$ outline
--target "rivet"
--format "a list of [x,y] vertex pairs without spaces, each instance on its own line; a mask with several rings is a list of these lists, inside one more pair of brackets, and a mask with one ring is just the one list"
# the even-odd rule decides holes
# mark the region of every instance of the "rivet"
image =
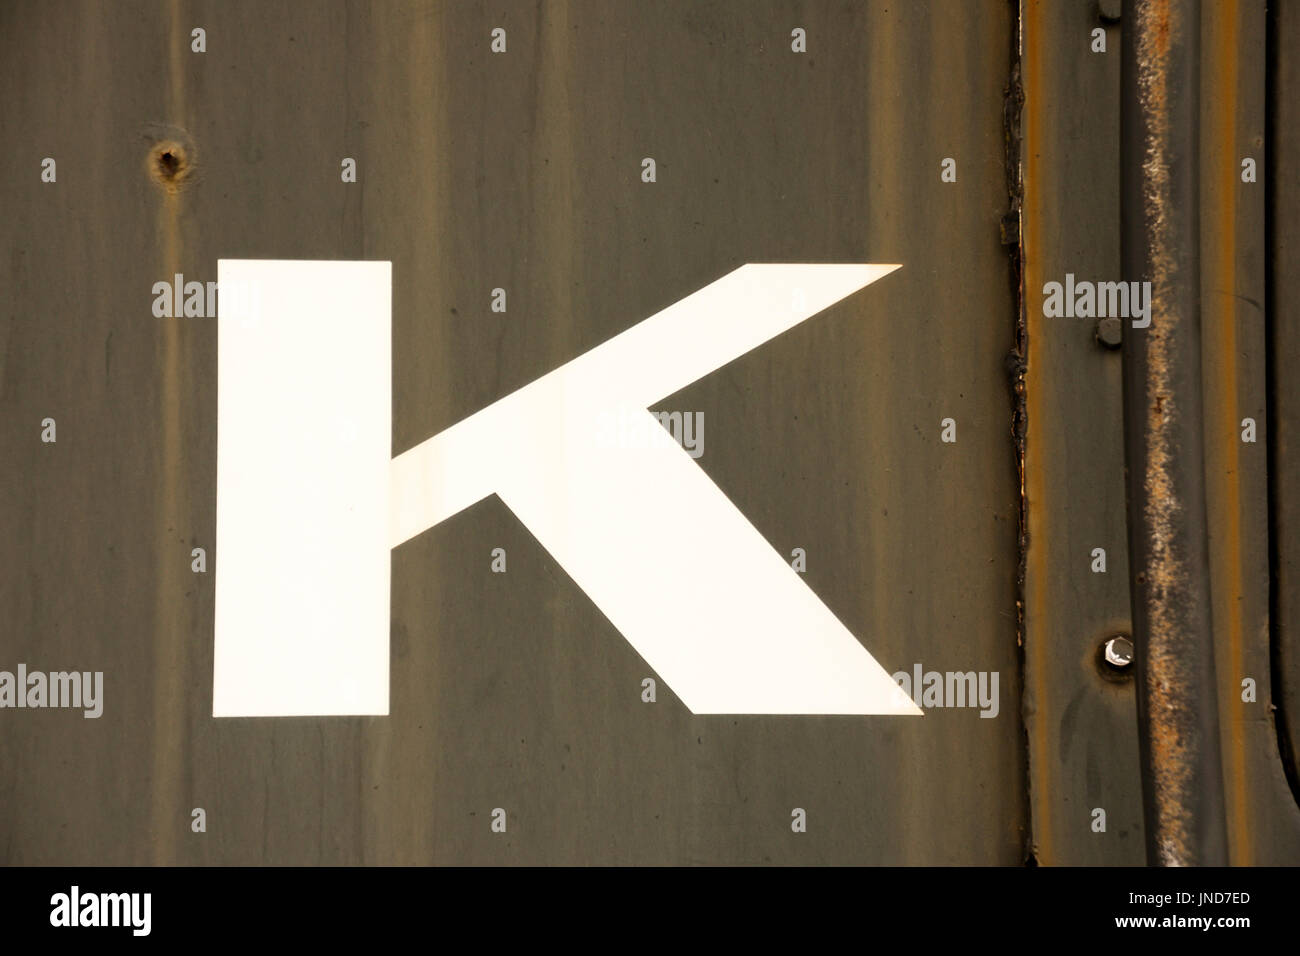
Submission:
[[1120,319],[1115,317],[1101,318],[1097,323],[1096,332],[1097,342],[1109,349],[1115,349],[1120,347],[1122,340],[1122,323]]

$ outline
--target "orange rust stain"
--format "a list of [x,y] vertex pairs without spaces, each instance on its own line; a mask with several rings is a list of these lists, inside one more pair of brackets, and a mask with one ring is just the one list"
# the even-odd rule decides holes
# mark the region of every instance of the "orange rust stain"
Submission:
[[[180,817],[180,776],[183,763],[183,728],[186,722],[183,671],[186,614],[183,599],[187,552],[183,546],[184,522],[181,458],[181,355],[180,326],[176,320],[162,320],[157,343],[157,356],[160,373],[160,440],[155,539],[158,550],[153,645],[154,661],[152,814],[154,818],[152,854],[155,865],[174,863],[176,831],[184,824]],[[158,213],[158,230],[167,277],[181,271],[180,196],[177,189],[164,189]],[[177,3],[171,3],[169,106],[173,123],[184,123],[182,63],[187,36]]]
[[183,188],[191,176],[194,165],[190,150],[183,144],[175,139],[161,140],[153,146],[149,152],[146,163],[146,168],[151,179],[168,193],[173,194]]
[[[1051,775],[1049,698],[1046,661],[1051,649],[1044,643],[1052,633],[1051,608],[1047,590],[1048,574],[1046,549],[1034,543],[1047,541],[1045,472],[1034,449],[1034,424],[1047,421],[1042,398],[1047,393],[1042,383],[1043,368],[1039,321],[1042,315],[1026,308],[1028,329],[1025,381],[1026,403],[1026,442],[1025,493],[1027,500],[1029,542],[1026,557],[1026,636],[1025,641],[1026,683],[1032,687],[1034,713],[1025,715],[1030,724],[1031,839],[1041,863],[1055,863],[1051,805],[1053,790]],[[1040,158],[1044,149],[1044,133],[1047,117],[1042,48],[1037,42],[1047,29],[1041,0],[1029,0],[1024,6],[1024,111],[1022,119],[1024,171],[1023,244],[1030,251],[1046,234],[1039,212],[1046,207]],[[1042,264],[1027,250],[1024,265],[1024,286],[1027,291],[1043,287]]]
[[[1206,341],[1217,351],[1219,375],[1206,398],[1218,406],[1218,420],[1212,431],[1210,461],[1221,466],[1211,477],[1211,486],[1216,492],[1221,546],[1214,557],[1226,585],[1219,602],[1226,613],[1228,656],[1232,675],[1244,673],[1242,604],[1241,497],[1239,473],[1240,444],[1236,439],[1236,416],[1238,389],[1235,294],[1236,286],[1236,153],[1228,147],[1237,140],[1239,18],[1237,0],[1212,5],[1209,35],[1215,39],[1212,81],[1217,94],[1211,100],[1211,131],[1210,172],[1214,186],[1210,191],[1215,201],[1204,221],[1205,234],[1214,237],[1208,263],[1210,272],[1208,287],[1228,297],[1225,307],[1219,293],[1204,303],[1205,319],[1213,319],[1213,329],[1207,329]],[[1246,788],[1247,770],[1244,715],[1239,705],[1221,708],[1221,719],[1227,730],[1227,803],[1230,861],[1234,866],[1254,863]]]
[[1168,0],[1161,0],[1161,2],[1151,4],[1150,12],[1154,22],[1153,33],[1153,39],[1158,55],[1162,58],[1168,54],[1171,42],[1171,20]]
[[1151,326],[1145,333],[1147,380],[1145,384],[1147,451],[1143,480],[1145,499],[1143,522],[1150,538],[1145,587],[1149,617],[1146,647],[1146,686],[1139,689],[1147,701],[1149,742],[1156,808],[1154,841],[1162,864],[1184,864],[1193,842],[1188,800],[1193,783],[1183,728],[1189,716],[1182,692],[1192,678],[1176,646],[1182,624],[1171,595],[1187,588],[1186,569],[1170,549],[1183,522],[1182,506],[1175,492],[1175,463],[1178,450],[1170,445],[1171,431],[1186,410],[1177,404],[1172,383],[1171,330],[1195,317],[1175,312],[1174,283],[1185,281],[1171,255],[1171,186],[1168,159],[1172,129],[1169,105],[1168,55],[1173,44],[1189,30],[1200,30],[1200,24],[1176,21],[1167,3],[1153,3],[1134,10],[1138,20],[1137,48],[1139,97],[1148,122],[1143,151],[1143,216],[1147,224],[1152,288]]

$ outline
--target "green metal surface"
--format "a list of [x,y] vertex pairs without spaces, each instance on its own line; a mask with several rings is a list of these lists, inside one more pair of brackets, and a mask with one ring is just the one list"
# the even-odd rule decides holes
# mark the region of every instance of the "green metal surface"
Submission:
[[[0,622],[0,668],[103,670],[105,714],[0,709],[0,864],[1142,864],[1145,859],[1133,681],[1098,661],[1103,640],[1129,630],[1120,355],[1097,344],[1095,320],[1044,317],[1045,281],[1120,278],[1119,31],[1090,1],[794,2],[309,3],[171,2],[0,5],[0,252]],[[381,718],[212,718],[217,329],[213,319],[155,319],[151,286],[176,274],[214,281],[218,257],[392,260],[394,456],[747,262],[899,262],[901,270],[663,401],[660,408],[703,412],[707,435],[700,465],[780,553],[807,551],[806,582],[887,670],[990,671],[1001,676],[997,718],[971,708],[929,709],[924,717],[694,717],[660,680],[656,704],[641,701],[641,679],[657,676],[500,500],[490,497],[392,552],[390,716]],[[1277,15],[1274,168],[1265,165],[1264,4],[1204,4],[1202,113],[1203,387],[1213,613],[1230,858],[1233,863],[1300,863],[1300,820],[1278,738],[1297,740],[1293,608],[1295,462],[1286,426],[1300,411],[1291,379],[1294,219],[1295,16]],[[1272,285],[1265,289],[1267,187],[1239,182],[1244,154],[1272,177]],[[185,148],[184,186],[168,190],[149,163],[163,141]],[[1244,416],[1260,422],[1256,445],[1239,439]],[[208,572],[191,572],[193,547],[208,549]],[[357,183],[340,181],[342,158],[357,159]],[[1241,702],[1241,677],[1257,680],[1257,702]],[[57,182],[41,182],[42,158],[57,159]],[[507,549],[508,573],[490,571],[495,547]],[[492,809],[508,811],[507,833],[491,832]],[[57,443],[41,442],[43,418],[57,419]],[[507,52],[490,52],[493,28],[507,30]],[[807,810],[807,833],[791,832],[792,809]],[[657,182],[641,182],[642,158],[656,159]],[[508,290],[508,312],[489,309],[496,287]],[[191,52],[193,28],[206,30],[206,53]],[[806,30],[807,53],[791,51],[793,29]]]
[[[6,711],[0,742],[0,858],[9,863],[1009,863],[1022,860],[1026,816],[1014,615],[1018,498],[1003,358],[1013,342],[1013,299],[998,231],[1006,200],[1001,115],[1015,11],[1004,4],[235,4],[7,6],[0,13],[3,245],[3,522],[0,659],[105,671],[105,716]],[[950,709],[915,718],[692,717],[662,683],[656,705],[639,699],[648,667],[499,501],[490,498],[393,552],[391,716],[384,718],[211,719],[213,577],[190,572],[190,548],[206,545],[214,565],[216,324],[151,316],[151,284],[174,274],[213,280],[218,257],[390,259],[393,263],[394,455],[747,261],[903,262],[901,272],[662,403],[705,413],[705,469],[779,551],[807,550],[807,582],[887,668],[1000,671],[1000,716]],[[194,175],[172,196],[149,178],[145,157],[162,135],[190,144]],[[491,288],[508,288],[509,312],[489,311]],[[490,550],[508,550],[508,574],[489,573]],[[43,156],[58,158],[58,183],[40,183]],[[340,183],[341,158],[357,158],[358,183]],[[489,53],[492,27],[508,30],[507,53]],[[57,444],[39,442],[43,417],[57,418]],[[942,418],[957,419],[958,442],[940,442]],[[490,832],[490,812],[508,810],[508,833]],[[206,29],[207,53],[190,52],[190,30]],[[658,160],[657,183],[639,180],[645,156]],[[957,158],[958,182],[940,181],[943,158]],[[807,809],[808,833],[791,833],[794,807]],[[207,810],[207,833],[190,832],[193,807]],[[793,28],[807,30],[808,53],[791,52]]]

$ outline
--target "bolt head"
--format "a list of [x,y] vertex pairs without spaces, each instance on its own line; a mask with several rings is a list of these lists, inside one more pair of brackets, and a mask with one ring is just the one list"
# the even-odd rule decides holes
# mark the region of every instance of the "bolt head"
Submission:
[[1122,343],[1122,323],[1120,319],[1115,317],[1109,317],[1098,320],[1096,331],[1096,337],[1099,343],[1109,349],[1117,349]]
[[1134,655],[1134,647],[1131,639],[1121,634],[1108,639],[1103,646],[1105,662],[1110,666],[1119,669],[1126,669],[1132,664]]
[[1121,19],[1122,7],[1122,0],[1099,0],[1098,5],[1098,12],[1099,16],[1103,21],[1110,22],[1117,22]]

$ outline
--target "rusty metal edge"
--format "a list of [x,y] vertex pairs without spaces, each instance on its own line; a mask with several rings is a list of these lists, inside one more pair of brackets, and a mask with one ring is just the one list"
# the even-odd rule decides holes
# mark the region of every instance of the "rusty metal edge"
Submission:
[[1199,0],[1139,0],[1125,9],[1121,69],[1122,257],[1125,281],[1151,282],[1147,325],[1136,323],[1124,342],[1124,408],[1132,613],[1136,650],[1139,739],[1148,863],[1163,865],[1226,865],[1227,847],[1212,633],[1200,365],[1199,214]]
[[1020,730],[1025,756],[1023,764],[1023,786],[1026,797],[1022,859],[1026,866],[1038,866],[1032,802],[1031,744],[1026,713],[1026,682],[1028,674],[1025,645],[1026,581],[1028,550],[1028,506],[1025,483],[1027,420],[1026,380],[1028,348],[1024,282],[1025,254],[1023,219],[1024,186],[1022,120],[1024,100],[1022,73],[1024,14],[1024,0],[1011,0],[1014,24],[1007,83],[1004,89],[1003,127],[1008,200],[1008,209],[1001,223],[1001,242],[1008,251],[1010,266],[1009,274],[1015,306],[1013,321],[1014,343],[1005,360],[1012,410],[1011,431],[1017,487],[1019,493],[1017,537],[1018,559],[1015,583],[1017,662],[1021,675]]

